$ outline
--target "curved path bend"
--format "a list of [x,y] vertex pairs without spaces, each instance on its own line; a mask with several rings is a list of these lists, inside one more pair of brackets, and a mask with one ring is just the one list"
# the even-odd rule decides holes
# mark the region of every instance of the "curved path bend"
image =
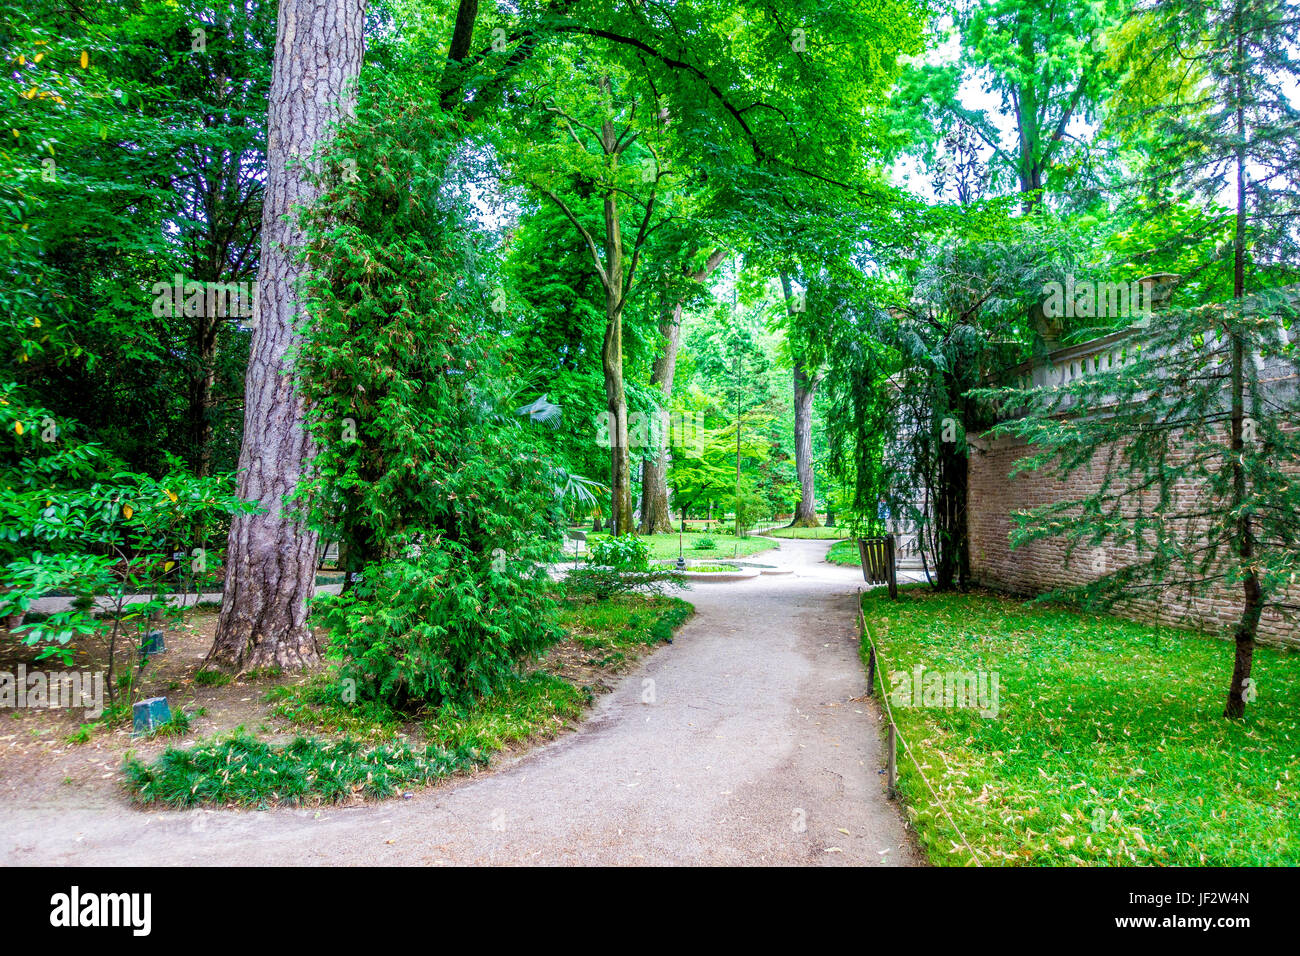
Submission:
[[685,595],[698,609],[674,641],[646,658],[601,699],[582,727],[496,770],[420,791],[412,797],[345,809],[141,812],[120,801],[94,806],[0,807],[0,861],[12,864],[546,864],[649,864],[902,865],[922,862],[896,804],[885,799],[876,707],[862,699],[866,688],[857,650],[854,604],[861,571],[824,563],[829,541],[786,541],[769,558],[794,568],[794,574],[730,583],[696,583]]

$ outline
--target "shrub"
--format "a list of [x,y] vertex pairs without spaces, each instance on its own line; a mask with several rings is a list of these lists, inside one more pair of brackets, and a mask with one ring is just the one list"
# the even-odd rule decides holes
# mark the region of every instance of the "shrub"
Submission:
[[687,587],[683,575],[668,566],[658,566],[644,570],[621,570],[599,566],[588,566],[570,571],[565,578],[565,590],[569,597],[590,597],[601,600],[617,595],[634,592],[661,594],[670,589]]
[[[18,639],[36,650],[36,660],[53,657],[70,666],[76,653],[97,641],[103,645],[112,715],[128,714],[136,689],[138,649],[148,633],[180,615],[168,594],[200,590],[219,566],[218,533],[233,514],[257,508],[236,498],[234,475],[195,477],[176,458],[168,456],[168,470],[161,478],[128,471],[99,445],[76,439],[77,423],[53,418],[44,409],[25,403],[14,391],[0,383],[0,431],[6,435],[0,461],[0,617],[19,617],[25,622],[11,629]],[[52,593],[72,594],[71,607],[43,615],[28,613],[34,602]],[[96,606],[94,595],[107,597],[102,610]],[[40,430],[24,426],[46,422]]]
[[[313,603],[346,680],[355,680],[357,697],[411,710],[490,692],[514,672],[517,656],[537,653],[559,635],[550,621],[553,605],[543,564],[559,557],[564,489],[574,483],[549,454],[535,424],[515,411],[519,375],[499,333],[504,317],[492,310],[485,286],[463,279],[483,272],[471,209],[448,200],[444,176],[459,145],[435,102],[388,75],[362,92],[354,122],[340,129],[319,166],[322,194],[306,221],[308,234],[304,304],[311,314],[297,365],[317,454],[301,497],[312,525],[340,545],[340,569],[351,575],[346,593]],[[347,177],[347,168],[384,169],[380,177]]]
[[639,572],[648,570],[650,550],[646,541],[631,535],[625,535],[617,537],[603,538],[592,543],[590,547],[591,563],[619,571],[634,571]]
[[711,550],[716,548],[717,544],[714,538],[708,536],[704,536],[695,540],[691,547],[696,550]]
[[357,698],[382,702],[400,710],[469,699],[490,692],[515,673],[515,662],[520,656],[537,654],[560,638],[552,619],[554,603],[543,567],[490,569],[491,559],[454,542],[434,540],[408,548],[405,555],[373,567],[349,592],[336,596],[319,596],[314,604],[321,622],[331,633],[331,654],[339,659],[342,679],[354,681]]

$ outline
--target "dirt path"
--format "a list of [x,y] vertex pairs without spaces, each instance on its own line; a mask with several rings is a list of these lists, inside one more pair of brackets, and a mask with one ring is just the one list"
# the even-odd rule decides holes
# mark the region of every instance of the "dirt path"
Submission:
[[866,685],[857,654],[853,607],[861,572],[823,563],[826,541],[783,541],[778,560],[796,573],[727,584],[698,583],[687,595],[699,612],[674,641],[631,672],[601,701],[582,728],[490,774],[421,791],[412,798],[347,809],[247,811],[140,812],[125,804],[0,807],[0,862],[14,864],[519,864],[913,864],[921,860],[896,806],[885,799],[874,705],[860,701]]

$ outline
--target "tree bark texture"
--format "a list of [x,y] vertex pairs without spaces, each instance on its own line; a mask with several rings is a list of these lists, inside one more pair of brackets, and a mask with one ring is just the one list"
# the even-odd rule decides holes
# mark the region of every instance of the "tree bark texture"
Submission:
[[240,453],[238,495],[260,503],[261,513],[235,517],[229,535],[224,594],[216,637],[205,664],[243,671],[268,666],[299,668],[318,663],[320,649],[306,622],[308,601],[314,592],[317,535],[291,516],[288,501],[311,457],[303,400],[296,388],[291,362],[300,317],[296,293],[304,235],[294,209],[310,205],[317,195],[300,165],[326,135],[330,125],[351,114],[363,53],[364,0],[280,0],[268,116],[267,182],[263,211],[258,303],[246,381],[244,437]]

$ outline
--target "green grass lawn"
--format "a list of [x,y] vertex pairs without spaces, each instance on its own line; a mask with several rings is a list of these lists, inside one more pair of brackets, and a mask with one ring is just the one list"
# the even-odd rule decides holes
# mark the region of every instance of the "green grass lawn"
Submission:
[[[1221,717],[1232,664],[1233,645],[1207,636],[1024,603],[986,593],[937,595],[925,588],[907,588],[891,603],[881,590],[864,594],[863,607],[882,659],[879,676],[889,689],[891,673],[910,672],[917,664],[938,672],[982,670],[999,676],[997,716],[989,720],[970,709],[893,706],[894,721],[958,826],[985,864],[1074,865],[1294,865],[1300,861],[1300,654],[1267,647],[1256,649],[1253,674],[1259,692],[1242,722]],[[934,863],[962,865],[971,857],[899,745],[899,787],[925,849]]]
[[826,558],[828,562],[839,565],[854,566],[861,566],[861,558],[856,539],[836,541],[828,551]]
[[774,537],[783,538],[808,539],[843,539],[849,536],[849,529],[842,527],[827,527],[823,526],[810,528],[777,528],[765,533]]
[[561,610],[559,623],[571,639],[590,652],[605,654],[607,659],[639,646],[649,646],[669,640],[674,632],[693,612],[693,606],[681,598],[637,594],[615,595],[600,601],[569,601]]
[[[730,535],[694,533],[689,531],[682,536],[682,555],[688,559],[745,557],[770,550],[774,547],[773,542],[759,538],[735,538]],[[652,560],[674,559],[678,557],[679,539],[676,533],[638,536],[649,544]],[[712,538],[716,546],[708,549],[695,549],[694,543],[705,537]],[[588,535],[588,545],[606,535]]]

